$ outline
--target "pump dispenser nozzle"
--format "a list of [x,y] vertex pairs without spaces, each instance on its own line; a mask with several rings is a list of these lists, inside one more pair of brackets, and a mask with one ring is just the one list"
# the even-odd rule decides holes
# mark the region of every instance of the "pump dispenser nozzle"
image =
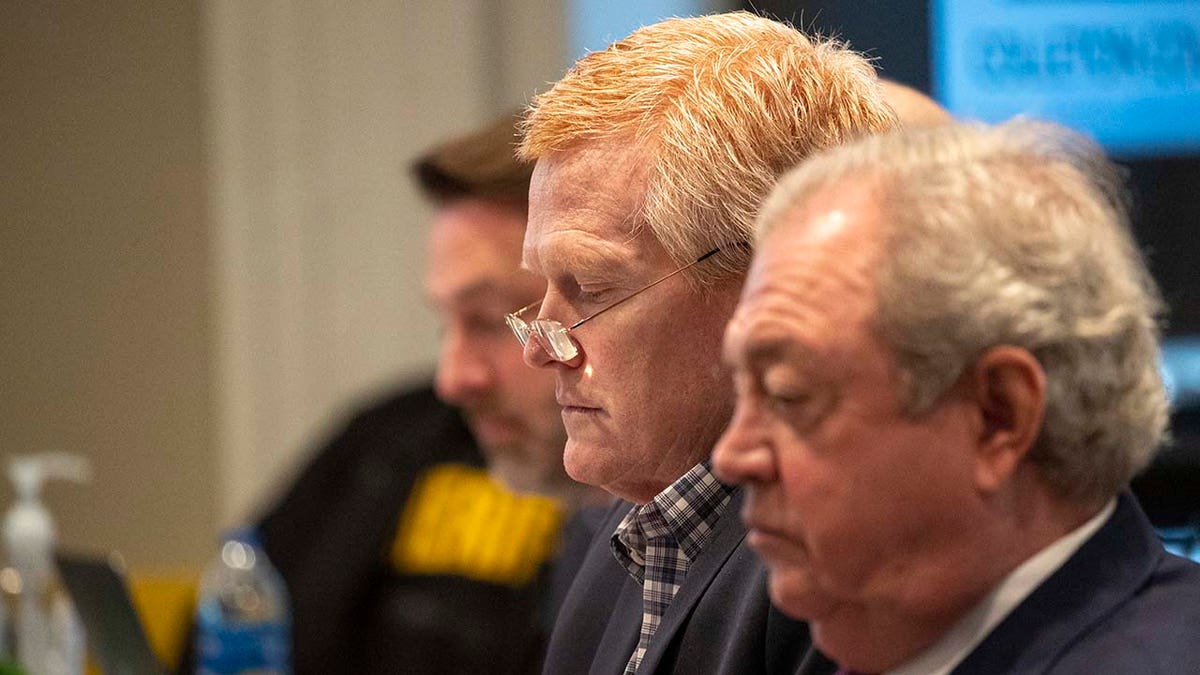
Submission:
[[19,497],[37,499],[44,481],[49,478],[54,478],[73,481],[77,483],[86,483],[92,479],[92,468],[90,463],[85,457],[63,452],[49,452],[40,454],[13,457],[10,462],[9,474]]
[[[43,454],[13,457],[10,462],[9,472],[17,497],[17,504],[10,509],[5,518],[4,527],[5,544],[15,567],[21,572],[30,566],[41,567],[41,559],[50,560],[53,550],[56,532],[50,514],[41,501],[42,487],[46,479],[55,478],[82,483],[91,479],[91,465],[87,459],[67,453],[52,452]],[[30,580],[22,578],[26,586]]]
[[52,517],[41,501],[42,486],[47,479],[56,478],[82,483],[91,479],[91,463],[85,458],[67,453],[45,453],[16,457],[10,461],[9,472],[17,497],[17,503],[10,508],[4,519],[3,534],[10,562],[21,580],[21,595],[18,609],[17,658],[28,671],[36,673],[75,673],[83,669],[73,667],[73,661],[83,661],[61,652],[74,643],[82,644],[82,640],[63,634],[80,630],[75,622],[53,619],[65,611],[73,614],[74,609],[62,609],[61,604],[70,602],[65,595],[52,596],[49,590],[56,579],[53,557],[56,535]]

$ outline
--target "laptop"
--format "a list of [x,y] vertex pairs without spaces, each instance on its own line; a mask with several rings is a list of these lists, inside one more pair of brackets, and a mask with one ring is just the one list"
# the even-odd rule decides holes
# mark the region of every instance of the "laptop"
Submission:
[[123,574],[109,559],[59,552],[55,557],[63,583],[73,600],[85,630],[88,651],[106,675],[166,675],[166,671],[153,652],[130,596]]

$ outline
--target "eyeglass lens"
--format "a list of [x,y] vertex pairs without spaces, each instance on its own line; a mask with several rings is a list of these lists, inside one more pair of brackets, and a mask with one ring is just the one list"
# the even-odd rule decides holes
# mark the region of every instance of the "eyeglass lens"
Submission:
[[550,353],[557,361],[568,361],[578,356],[578,348],[566,329],[557,321],[545,319],[539,319],[533,323],[534,328],[541,339],[541,343],[549,348]]

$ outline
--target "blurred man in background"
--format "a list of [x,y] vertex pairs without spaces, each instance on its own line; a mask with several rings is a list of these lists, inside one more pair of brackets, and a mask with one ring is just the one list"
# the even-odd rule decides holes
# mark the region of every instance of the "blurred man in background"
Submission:
[[545,282],[518,268],[525,226],[530,167],[514,160],[515,120],[509,115],[480,131],[437,147],[413,164],[414,176],[437,210],[429,231],[425,288],[442,327],[435,393],[426,388],[402,392],[356,416],[320,453],[261,524],[266,550],[286,579],[293,601],[297,674],[363,673],[526,673],[539,671],[544,643],[562,593],[576,563],[558,554],[564,524],[579,507],[603,494],[569,480],[562,467],[563,430],[551,375],[527,370],[503,320],[504,312],[541,296]]
[[722,330],[733,310],[748,262],[754,212],[780,174],[815,150],[895,125],[868,62],[835,43],[811,39],[785,25],[742,12],[654,24],[580,60],[566,76],[533,104],[521,146],[522,156],[537,160],[530,195],[530,215],[523,264],[548,282],[544,297],[509,316],[530,364],[557,377],[557,394],[568,436],[564,459],[569,475],[624,499],[607,517],[563,606],[546,659],[548,673],[787,672],[794,670],[808,643],[805,628],[770,609],[761,566],[743,544],[745,532],[736,516],[742,496],[710,474],[709,454],[732,413],[733,391],[719,353]]
[[880,82],[884,98],[896,113],[901,125],[906,128],[941,125],[953,121],[952,116],[941,106],[925,94],[904,84],[881,78]]
[[[952,125],[875,138],[832,150],[785,177],[759,216],[758,250],[738,309],[726,331],[724,352],[736,375],[737,411],[713,458],[717,475],[748,488],[742,513],[752,545],[769,567],[771,596],[790,615],[808,620],[816,647],[847,671],[902,673],[1200,673],[1200,566],[1167,554],[1127,487],[1132,476],[1147,464],[1164,433],[1168,409],[1160,375],[1156,318],[1161,302],[1132,238],[1117,170],[1085,140],[1050,125],[1017,122],[993,128]],[[832,673],[839,667],[816,654],[800,673]]]

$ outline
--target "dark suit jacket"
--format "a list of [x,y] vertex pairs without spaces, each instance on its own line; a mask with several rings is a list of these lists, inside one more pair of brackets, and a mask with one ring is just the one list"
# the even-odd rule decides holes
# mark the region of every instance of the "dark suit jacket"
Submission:
[[[693,561],[681,588],[669,607],[641,663],[639,673],[719,674],[724,673],[793,673],[810,644],[806,626],[780,614],[770,605],[766,590],[765,569],[744,543],[745,530],[738,515],[741,499],[741,490],[737,491],[700,555]],[[641,587],[614,558],[609,545],[610,536],[632,505],[622,501],[615,505],[593,539],[586,558],[565,599],[553,632],[543,671],[548,674],[621,674],[636,646],[642,611]]]
[[[1069,675],[1134,674],[1142,675],[1200,673],[1200,566],[1167,553],[1133,496],[1123,494],[1111,519],[989,634],[981,644],[952,672],[956,675],[988,675],[1005,673]],[[823,675],[834,672],[835,668],[815,650],[798,675]]]

